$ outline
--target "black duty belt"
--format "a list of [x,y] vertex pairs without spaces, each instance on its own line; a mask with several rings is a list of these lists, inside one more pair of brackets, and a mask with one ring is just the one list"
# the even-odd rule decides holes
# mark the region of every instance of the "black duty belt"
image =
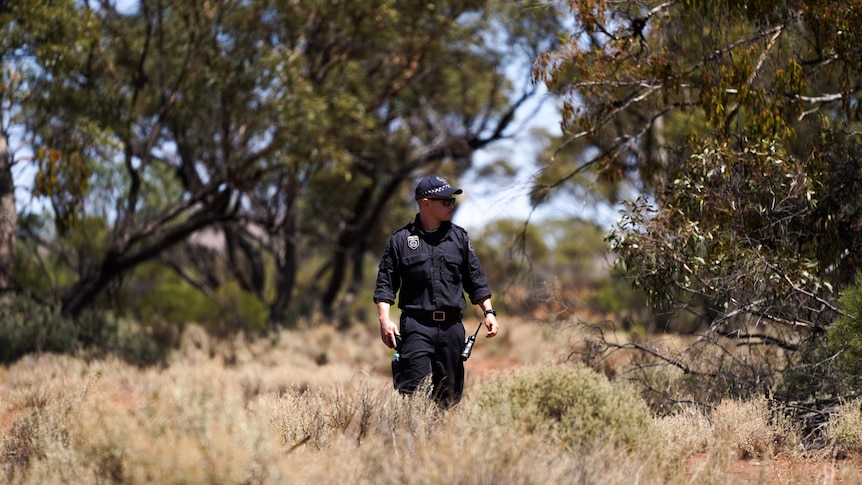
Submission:
[[404,310],[404,313],[422,323],[436,323],[434,324],[460,321],[462,317],[461,311],[447,310],[449,311],[439,310],[434,311],[416,310]]

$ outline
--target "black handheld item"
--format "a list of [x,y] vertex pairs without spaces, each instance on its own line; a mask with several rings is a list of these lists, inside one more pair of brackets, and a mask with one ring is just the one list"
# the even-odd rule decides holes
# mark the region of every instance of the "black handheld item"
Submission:
[[471,354],[472,350],[474,344],[479,331],[482,325],[482,322],[480,322],[474,334],[468,337],[465,342],[465,347],[461,354],[461,360],[464,361],[468,360]]
[[403,378],[402,374],[407,364],[404,359],[400,356],[402,340],[399,334],[395,336],[396,342],[395,353],[391,362],[393,383],[394,388],[400,391],[403,384]]

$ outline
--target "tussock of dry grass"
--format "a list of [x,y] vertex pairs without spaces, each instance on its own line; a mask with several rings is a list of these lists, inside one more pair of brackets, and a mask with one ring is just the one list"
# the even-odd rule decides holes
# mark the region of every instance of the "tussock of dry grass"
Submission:
[[857,399],[839,406],[837,418],[831,421],[827,429],[827,435],[836,441],[841,448],[847,453],[857,455],[862,454],[862,399]]
[[[230,484],[319,483],[396,484],[411,483],[516,484],[577,483],[627,484],[678,483],[730,483],[732,461],[741,458],[769,459],[792,455],[797,438],[792,426],[769,417],[763,402],[724,402],[710,417],[693,408],[660,419],[642,415],[632,394],[583,369],[550,368],[546,366],[568,350],[553,345],[563,339],[547,328],[521,323],[507,339],[481,341],[467,366],[474,375],[462,404],[444,413],[422,397],[402,397],[392,391],[388,370],[389,355],[374,329],[354,329],[344,335],[324,327],[284,333],[273,341],[249,343],[239,339],[217,343],[192,327],[184,337],[184,346],[165,368],[138,369],[115,360],[87,362],[70,357],[48,355],[30,356],[0,371],[0,483],[221,483]],[[860,435],[858,403],[843,413],[843,436]],[[588,421],[578,415],[594,404],[610,414],[606,420]],[[546,413],[545,420],[536,420],[521,411]],[[531,364],[519,371],[505,368],[513,364]],[[524,355],[517,354],[520,343],[528,349]],[[506,401],[507,392],[519,399]]]

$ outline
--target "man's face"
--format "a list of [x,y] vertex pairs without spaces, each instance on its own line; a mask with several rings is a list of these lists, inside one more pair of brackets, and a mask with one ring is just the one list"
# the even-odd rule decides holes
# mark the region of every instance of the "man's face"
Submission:
[[427,197],[422,201],[427,201],[427,206],[430,213],[437,219],[441,221],[449,221],[451,218],[455,208],[455,197]]

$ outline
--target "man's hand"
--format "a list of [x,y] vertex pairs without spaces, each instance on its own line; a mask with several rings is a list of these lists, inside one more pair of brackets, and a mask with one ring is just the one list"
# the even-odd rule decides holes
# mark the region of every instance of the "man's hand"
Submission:
[[387,347],[395,349],[397,344],[395,336],[400,334],[396,325],[389,317],[391,303],[386,301],[377,301],[378,311],[378,317],[380,324],[380,332],[382,341]]
[[485,316],[485,326],[487,330],[486,338],[491,338],[497,335],[499,327],[495,315],[490,313]]
[[396,324],[388,318],[384,319],[386,320],[381,319],[380,324],[380,328],[381,338],[384,344],[393,349],[396,347],[396,335],[400,335],[397,328]]

